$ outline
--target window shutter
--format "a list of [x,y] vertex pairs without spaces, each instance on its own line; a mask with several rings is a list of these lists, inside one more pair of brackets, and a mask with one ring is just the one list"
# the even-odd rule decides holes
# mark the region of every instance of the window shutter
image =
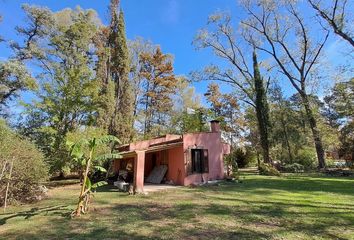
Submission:
[[203,158],[202,156],[203,166],[202,164],[203,168],[203,172],[205,173],[208,173],[209,171],[209,163],[208,158],[209,160],[208,155],[208,149],[203,149]]
[[192,174],[192,152],[190,148],[189,147],[186,151],[186,174],[187,176]]

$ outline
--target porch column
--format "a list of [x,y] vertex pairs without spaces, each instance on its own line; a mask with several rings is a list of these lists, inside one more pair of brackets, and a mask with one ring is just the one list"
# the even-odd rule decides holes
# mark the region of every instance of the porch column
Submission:
[[145,156],[145,151],[136,151],[136,154],[134,168],[134,191],[138,193],[141,192],[139,193],[143,192],[144,188],[144,174]]

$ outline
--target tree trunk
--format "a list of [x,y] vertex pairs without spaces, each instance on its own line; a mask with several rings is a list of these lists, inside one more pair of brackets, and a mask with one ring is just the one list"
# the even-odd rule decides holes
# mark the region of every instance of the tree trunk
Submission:
[[285,141],[287,146],[288,153],[290,162],[293,163],[293,157],[291,152],[291,148],[288,135],[286,125],[285,119],[284,118],[282,114],[281,118],[281,122],[284,134]]
[[256,106],[256,112],[258,125],[260,138],[260,143],[262,148],[262,152],[263,160],[265,163],[271,163],[270,157],[269,154],[269,149],[268,130],[266,124],[264,121],[263,111],[258,107],[260,106]]
[[314,117],[309,101],[308,97],[306,93],[301,94],[301,95],[305,109],[312,133],[317,155],[318,163],[318,169],[322,169],[326,167],[324,151],[321,138],[317,125],[316,119]]
[[84,211],[84,202],[85,200],[84,195],[88,193],[85,193],[85,185],[88,177],[88,173],[90,168],[91,160],[93,154],[93,150],[91,150],[89,156],[89,157],[86,163],[86,168],[84,174],[83,182],[81,187],[79,199],[76,211],[74,212],[74,216],[80,216],[82,211],[83,213]]

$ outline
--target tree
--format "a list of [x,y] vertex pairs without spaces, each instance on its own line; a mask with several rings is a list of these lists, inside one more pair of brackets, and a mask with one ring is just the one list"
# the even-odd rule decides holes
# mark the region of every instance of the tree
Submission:
[[43,195],[39,190],[40,183],[47,180],[48,173],[48,169],[44,161],[44,157],[41,151],[37,149],[35,145],[27,139],[24,138],[12,130],[3,119],[0,119],[0,200],[0,205],[5,205],[9,202],[19,201],[22,202],[36,200]]
[[[283,95],[282,91],[279,85],[275,85],[275,86],[271,91],[271,99],[273,103],[271,113],[272,118],[272,122],[274,126],[272,130],[272,138],[274,142],[281,142],[282,148],[287,150],[287,157],[290,163],[292,163],[294,159],[292,146],[291,141],[291,137],[292,133],[296,132],[298,130],[295,128],[291,128],[290,126],[295,116],[295,112],[291,109],[290,102],[285,99]],[[279,159],[282,160],[284,159]]]
[[265,162],[270,162],[269,151],[269,137],[268,135],[269,123],[267,103],[265,87],[266,83],[260,75],[258,68],[258,64],[255,51],[250,62],[254,62],[251,67],[246,54],[251,46],[243,41],[241,37],[237,36],[231,25],[231,18],[228,14],[217,13],[209,17],[208,24],[208,29],[201,30],[195,38],[194,43],[198,49],[204,48],[208,48],[212,49],[215,55],[226,61],[229,67],[223,70],[219,66],[212,65],[204,69],[204,73],[194,74],[195,79],[219,81],[232,85],[240,94],[239,99],[255,108],[258,116],[257,120],[260,131],[259,131],[262,144],[263,158]]
[[[310,37],[310,29],[306,24],[303,18],[297,10],[293,2],[282,3],[273,1],[248,0],[243,2],[243,6],[250,17],[246,20],[241,22],[244,27],[243,36],[257,49],[269,55],[274,59],[279,70],[289,81],[301,97],[303,105],[306,111],[306,115],[311,128],[317,154],[319,168],[325,168],[325,156],[320,132],[317,125],[313,110],[311,107],[307,88],[311,73],[318,62],[319,57],[328,38],[329,32],[325,31],[323,39],[316,41]],[[285,11],[287,13],[287,17],[280,14]]]
[[269,157],[269,135],[270,125],[269,110],[264,82],[259,70],[259,67],[255,50],[253,53],[254,84],[255,92],[255,105],[257,117],[258,126],[260,134],[260,140],[263,152],[264,161],[269,164],[271,161]]
[[161,134],[165,128],[170,113],[173,106],[172,95],[176,90],[176,79],[173,71],[172,60],[170,56],[162,53],[161,49],[159,47],[152,54],[148,52],[141,54],[142,68],[140,73],[144,80],[144,92],[141,100],[142,108],[142,112],[144,116],[143,130],[145,138]]
[[339,125],[341,134],[340,135],[341,147],[342,155],[351,155],[352,162],[354,158],[354,111],[354,78],[349,79],[351,80],[337,83],[333,88],[331,94],[325,97],[326,102],[335,114],[337,121]]
[[[41,79],[41,86],[37,93],[37,97],[32,104],[28,105],[28,113],[34,113],[34,116],[29,115],[25,123],[26,133],[31,136],[37,136],[38,138],[34,140],[42,144],[41,147],[45,152],[46,157],[50,163],[52,173],[58,171],[63,175],[63,169],[68,161],[65,140],[67,133],[76,129],[81,126],[93,124],[94,120],[93,118],[94,114],[97,110],[98,85],[94,74],[94,49],[91,47],[93,43],[93,39],[97,31],[97,24],[96,13],[91,10],[85,11],[80,9],[74,10],[67,9],[57,13],[51,13],[52,18],[57,20],[52,24],[39,27],[46,30],[41,39],[48,44],[42,47],[37,46],[39,51],[44,53],[41,56],[33,55],[32,59],[41,67],[42,71],[39,76]],[[30,16],[33,11],[29,11],[30,26],[34,24],[31,21],[36,19]],[[30,121],[34,118],[41,121],[40,123]],[[36,124],[39,128],[33,128],[32,124]],[[49,141],[43,142],[42,143],[42,137]],[[32,10],[37,7],[31,7]],[[23,34],[27,34],[26,30]]]
[[131,84],[129,80],[130,65],[129,60],[129,52],[127,44],[125,29],[124,15],[122,10],[118,12],[119,0],[112,0],[110,5],[111,19],[110,30],[108,40],[108,44],[110,52],[110,57],[108,65],[109,69],[109,75],[115,85],[115,103],[114,112],[108,130],[109,134],[114,135],[119,137],[123,143],[129,142],[133,136],[133,130],[132,126],[134,121],[133,117],[134,105],[133,107],[134,98]]
[[17,27],[16,29],[19,35],[23,37],[23,43],[12,41],[10,42],[10,46],[13,52],[12,56],[6,61],[0,62],[0,111],[4,111],[7,103],[17,97],[21,91],[34,90],[37,88],[37,82],[31,75],[26,66],[26,62],[27,62],[35,57],[41,60],[43,59],[43,52],[39,47],[39,41],[47,34],[49,29],[47,26],[52,25],[54,20],[53,19],[50,10],[46,8],[37,8],[25,4],[21,7],[26,13],[29,23],[27,27]]
[[151,54],[156,51],[157,46],[150,41],[144,39],[140,37],[135,38],[135,39],[128,42],[129,49],[130,63],[130,77],[133,90],[134,100],[134,112],[133,116],[135,121],[138,120],[139,104],[142,100],[143,94],[143,90],[144,78],[141,73],[143,66],[143,62],[141,59],[141,53],[149,53]]
[[352,15],[350,15],[350,10],[353,7],[350,1],[348,4],[348,0],[331,0],[329,6],[321,0],[307,0],[311,6],[316,12],[319,17],[324,20],[327,24],[333,31],[336,34],[349,43],[354,47],[354,36],[350,25],[354,20]]
[[211,105],[211,111],[213,115],[213,118],[221,121],[221,128],[224,132],[224,136],[232,147],[236,147],[236,144],[241,142],[242,137],[242,133],[244,130],[245,124],[243,114],[238,103],[238,99],[234,96],[236,95],[231,93],[225,94],[220,93],[219,85],[215,83],[208,84],[208,91],[206,95],[208,101]]
[[209,115],[209,111],[201,106],[200,100],[200,96],[195,93],[195,87],[191,86],[189,81],[186,77],[182,76],[176,76],[177,85],[176,89],[174,96],[172,97],[174,104],[173,109],[170,114],[171,116],[169,133],[180,134],[196,132],[207,130],[205,125],[206,119]]
[[29,90],[36,90],[37,84],[35,80],[27,70],[26,66],[22,62],[15,59],[10,60],[5,62],[0,62],[0,106],[6,106],[6,103],[17,96],[20,91]]
[[101,26],[98,31],[94,39],[94,42],[97,49],[96,53],[98,58],[96,64],[96,77],[97,81],[100,85],[99,95],[98,102],[98,109],[97,114],[96,125],[103,129],[108,133],[108,131],[111,127],[113,117],[114,117],[116,97],[115,96],[115,84],[112,79],[109,73],[110,59],[110,48],[108,44],[109,28],[106,26]]
[[[307,125],[306,115],[302,103],[301,98],[296,94],[288,98],[284,96],[279,84],[275,84],[270,90],[270,114],[272,121],[272,131],[271,136],[273,144],[271,151],[273,157],[284,164],[292,163],[294,162],[299,150],[305,147],[313,144],[311,140],[312,139],[310,130]],[[311,106],[316,104],[312,101],[311,101]]]

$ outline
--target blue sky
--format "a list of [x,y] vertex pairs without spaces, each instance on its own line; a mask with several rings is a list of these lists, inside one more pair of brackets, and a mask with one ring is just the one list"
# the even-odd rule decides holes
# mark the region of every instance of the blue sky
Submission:
[[[188,75],[191,71],[199,69],[212,62],[217,63],[217,59],[214,58],[210,51],[205,50],[196,52],[191,43],[195,35],[199,29],[205,26],[208,15],[218,10],[224,10],[232,13],[236,18],[241,18],[243,14],[236,4],[236,0],[126,0],[121,0],[126,19],[127,38],[132,39],[138,36],[148,39],[161,46],[164,52],[173,54],[175,58],[175,72],[178,74]],[[4,36],[8,39],[18,39],[13,28],[17,25],[23,24],[24,20],[24,15],[21,9],[21,4],[26,3],[49,7],[53,11],[57,11],[68,7],[73,8],[79,5],[83,8],[91,8],[97,11],[104,24],[108,22],[107,6],[110,0],[34,0],[30,1],[14,0],[0,0],[0,12],[3,16],[4,20],[0,25],[0,35]],[[338,63],[341,55],[337,51],[338,45],[343,44],[332,37],[326,47],[326,51],[329,61],[334,63]],[[10,53],[4,44],[0,44],[0,60],[6,59]],[[198,93],[202,94],[206,92],[206,83],[196,83],[195,85]],[[288,96],[293,92],[292,87],[285,81],[283,85]],[[226,90],[226,86],[222,89]]]

